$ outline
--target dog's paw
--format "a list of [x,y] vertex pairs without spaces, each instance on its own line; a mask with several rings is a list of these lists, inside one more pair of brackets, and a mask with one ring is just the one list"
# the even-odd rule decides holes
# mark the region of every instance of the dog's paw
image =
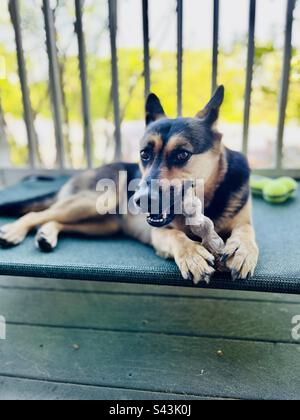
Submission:
[[27,232],[23,229],[16,223],[11,223],[13,224],[8,224],[1,227],[0,230],[0,246],[4,248],[7,248],[16,246],[23,242],[26,236]]
[[51,229],[51,228],[50,224],[49,226],[42,227],[38,232],[35,239],[36,245],[36,247],[42,251],[42,252],[49,253],[53,251],[57,246],[58,240],[58,236],[56,231]]
[[41,235],[39,235],[36,239],[36,246],[39,250],[43,252],[48,253],[52,252],[55,248],[45,236]]
[[229,240],[225,248],[224,254],[221,260],[225,266],[231,273],[234,281],[239,280],[247,280],[253,277],[256,267],[258,262],[259,252],[257,245],[251,241],[247,242],[240,242],[234,239],[229,239]]
[[175,260],[180,270],[182,275],[185,280],[192,280],[196,285],[201,282],[205,282],[209,284],[211,277],[215,272],[214,265],[215,260],[212,254],[209,253],[201,244],[191,241],[191,242],[183,244],[182,248],[178,249],[175,255]]

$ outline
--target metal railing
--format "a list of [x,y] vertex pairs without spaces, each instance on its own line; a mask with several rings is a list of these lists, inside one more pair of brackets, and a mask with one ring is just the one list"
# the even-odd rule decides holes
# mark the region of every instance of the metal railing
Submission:
[[[49,68],[49,90],[51,94],[51,99],[57,151],[57,163],[60,170],[65,169],[64,139],[62,126],[62,99],[55,34],[55,24],[51,7],[50,0],[43,0],[43,12]],[[285,35],[281,86],[279,101],[279,113],[276,143],[276,165],[273,169],[259,170],[258,173],[272,175],[288,174],[300,178],[300,169],[285,170],[283,166],[283,144],[285,121],[288,97],[291,64],[293,16],[296,0],[286,0]],[[37,137],[34,127],[22,40],[20,8],[19,0],[9,0],[9,10],[15,35],[18,69],[22,92],[24,117],[27,132],[29,153],[29,169],[25,171],[19,170],[19,172],[31,172],[36,169],[37,157]],[[82,111],[84,131],[84,141],[87,167],[92,167],[93,153],[92,125],[90,111],[90,97],[88,83],[86,59],[85,35],[83,25],[83,0],[74,0],[76,17],[75,24],[79,52],[78,57],[82,97]],[[115,134],[115,156],[117,160],[122,157],[122,147],[119,84],[117,37],[118,19],[118,0],[107,0],[108,4],[108,15],[111,52],[111,63],[112,95],[114,114]],[[251,101],[255,48],[256,0],[249,0],[249,16],[247,65],[246,72],[243,130],[243,152],[247,154],[248,148]],[[178,115],[182,115],[183,91],[183,70],[184,50],[183,45],[184,23],[184,0],[174,0],[177,4],[177,109]],[[144,75],[146,97],[151,89],[151,69],[149,21],[149,0],[141,0],[141,5],[143,20]],[[212,56],[212,91],[217,86],[218,80],[220,0],[213,0],[213,16],[212,29],[213,33]]]

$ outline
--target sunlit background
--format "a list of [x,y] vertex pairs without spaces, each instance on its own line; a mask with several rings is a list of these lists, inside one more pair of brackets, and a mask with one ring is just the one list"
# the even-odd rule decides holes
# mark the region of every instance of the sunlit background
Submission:
[[[278,101],[282,68],[286,0],[257,0],[256,44],[251,119],[249,138],[249,153],[253,168],[268,168],[274,165],[278,114]],[[87,48],[88,79],[91,96],[91,107],[94,149],[94,166],[113,160],[114,147],[113,103],[111,97],[111,72],[108,21],[108,8],[106,0],[86,0],[84,4],[84,26]],[[226,99],[222,112],[220,124],[226,144],[239,151],[242,146],[243,119],[247,53],[248,20],[249,0],[220,0],[220,47],[218,81],[226,86]],[[118,49],[122,129],[123,155],[125,160],[136,160],[138,156],[138,143],[144,128],[143,34],[142,29],[142,9],[140,0],[123,0],[119,3]],[[56,159],[55,138],[48,87],[48,65],[41,0],[21,0],[22,31],[35,128],[38,139],[39,163],[41,167],[54,168]],[[27,165],[28,159],[27,138],[23,115],[22,99],[18,73],[14,33],[10,20],[7,0],[0,1],[0,163],[2,167]],[[63,93],[63,130],[68,168],[82,168],[85,163],[84,155],[81,92],[78,64],[78,47],[74,27],[75,13],[73,0],[52,1],[55,12],[61,88]],[[183,112],[185,116],[193,116],[208,100],[211,92],[213,0],[184,0],[184,45]],[[149,7],[151,50],[151,89],[160,96],[169,115],[176,116],[176,0],[150,0]],[[293,45],[291,77],[284,140],[284,167],[289,168],[300,168],[300,2],[297,1],[293,31]]]

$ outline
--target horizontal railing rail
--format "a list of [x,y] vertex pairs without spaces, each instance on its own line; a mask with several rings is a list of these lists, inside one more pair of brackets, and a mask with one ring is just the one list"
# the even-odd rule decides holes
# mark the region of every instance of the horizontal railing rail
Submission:
[[[63,129],[62,104],[62,93],[61,89],[55,31],[55,23],[50,0],[43,0],[42,5],[49,69],[49,89],[51,96],[52,111],[55,130],[57,157],[57,166],[60,171],[66,170],[66,161]],[[284,174],[300,178],[300,169],[288,169],[283,168],[284,133],[289,87],[292,51],[293,14],[297,0],[284,0],[286,5],[284,45],[281,83],[279,100],[277,134],[276,139],[276,160],[274,168],[258,170],[257,173],[273,176]],[[37,165],[37,136],[34,125],[23,45],[21,26],[21,18],[19,0],[9,0],[9,11],[15,36],[17,62],[23,102],[24,118],[28,140],[29,159],[28,168],[17,170],[21,174],[41,172]],[[86,167],[93,167],[93,138],[90,105],[90,97],[86,59],[85,31],[83,23],[83,0],[74,0],[75,14],[75,32],[77,36],[78,48],[78,60],[82,97],[82,115],[84,134],[84,143],[86,162]],[[118,55],[117,39],[118,27],[118,0],[106,0],[108,4],[108,25],[110,38],[111,56],[111,77],[112,83],[111,92],[114,114],[115,159],[120,159],[122,154],[121,118],[119,86]],[[255,37],[257,6],[257,0],[249,0],[249,18],[244,110],[242,147],[244,154],[248,153],[250,119],[255,49]],[[174,0],[177,16],[177,109],[178,115],[182,115],[183,98],[184,24],[185,0]],[[149,4],[152,0],[141,0],[142,21],[143,29],[144,70],[143,74],[146,97],[149,93],[151,88],[151,66],[149,16]],[[212,91],[217,87],[218,80],[219,44],[220,30],[220,0],[213,0],[213,11],[212,32],[213,36],[212,51],[212,72],[211,79]],[[8,171],[15,171],[15,168],[2,168],[1,177],[5,177]]]

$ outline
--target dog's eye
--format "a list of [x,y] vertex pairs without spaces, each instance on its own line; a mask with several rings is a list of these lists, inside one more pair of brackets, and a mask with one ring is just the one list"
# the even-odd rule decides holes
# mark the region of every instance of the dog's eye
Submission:
[[191,157],[191,153],[187,151],[179,151],[181,152],[177,152],[175,156],[175,162],[179,163],[183,163],[187,162],[190,158]]
[[141,155],[141,159],[144,163],[148,163],[151,159],[151,153],[149,151],[145,150],[143,150],[142,152],[141,150],[140,157]]

